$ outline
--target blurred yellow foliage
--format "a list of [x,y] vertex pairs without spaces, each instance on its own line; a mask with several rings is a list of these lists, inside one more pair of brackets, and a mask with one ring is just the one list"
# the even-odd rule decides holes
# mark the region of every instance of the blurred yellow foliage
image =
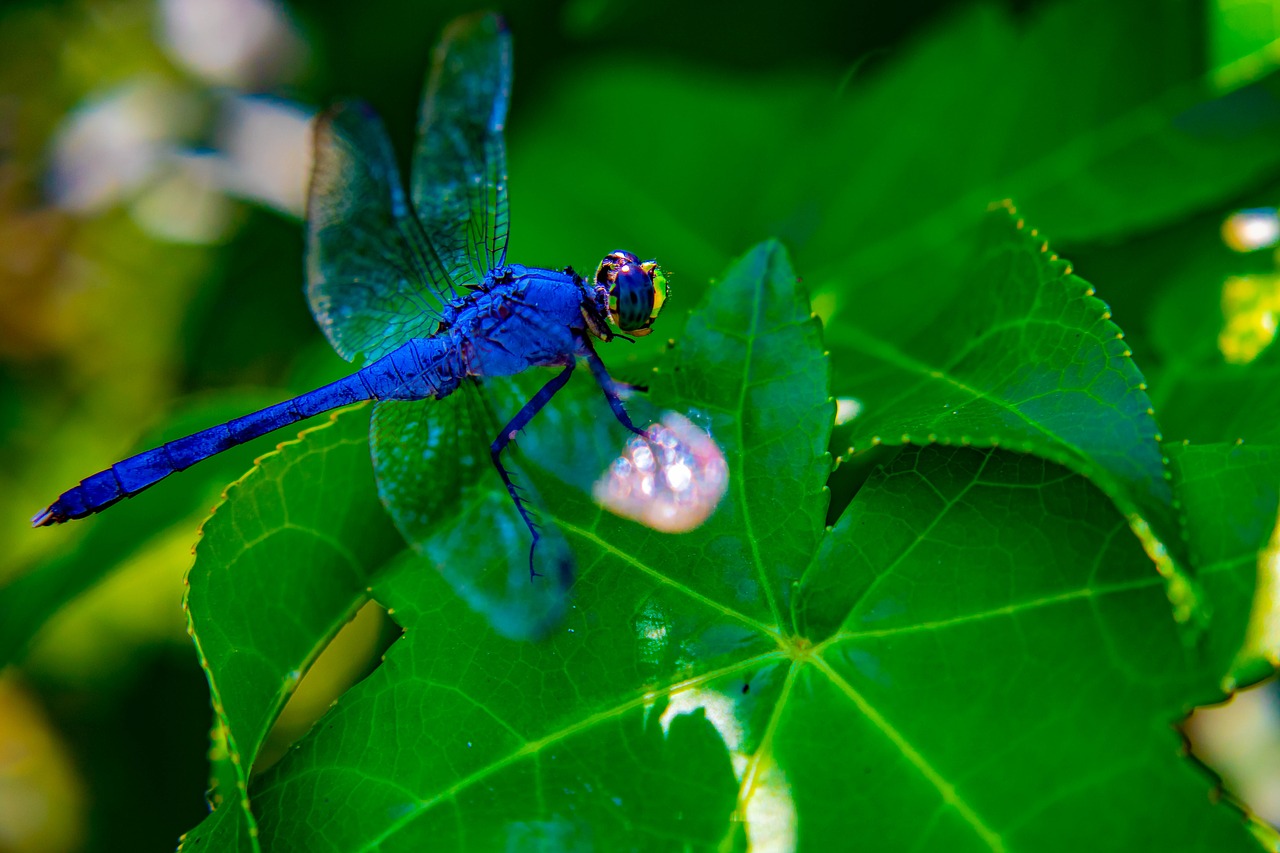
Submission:
[[67,215],[50,208],[21,209],[16,169],[0,165],[0,359],[25,359],[47,353],[62,341],[62,317],[49,306],[53,290],[49,285],[63,259],[62,252],[72,226]]
[[1275,335],[1277,313],[1280,313],[1280,273],[1228,277],[1223,284],[1222,307],[1224,326],[1219,336],[1219,349],[1229,363],[1249,363],[1270,343]]
[[11,671],[0,679],[0,849],[10,853],[62,853],[80,848],[85,834],[85,795],[82,782],[66,747],[51,726],[43,710]]
[[29,669],[75,684],[116,678],[120,669],[129,664],[138,648],[164,642],[187,646],[186,622],[179,604],[183,590],[183,575],[192,562],[191,548],[196,536],[197,519],[190,519],[171,527],[139,549],[132,558],[94,587],[62,609],[40,632],[26,662]]
[[342,694],[361,678],[370,667],[389,618],[379,605],[371,601],[365,604],[351,621],[344,626],[301,678],[265,741],[254,767],[254,772],[260,772],[280,759],[291,745],[302,737]]

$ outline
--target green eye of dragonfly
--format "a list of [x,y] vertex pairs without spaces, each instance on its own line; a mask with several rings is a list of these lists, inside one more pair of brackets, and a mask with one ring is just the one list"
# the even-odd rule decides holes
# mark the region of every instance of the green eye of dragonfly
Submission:
[[648,335],[669,293],[666,275],[654,260],[641,262],[633,253],[617,251],[605,257],[597,269],[595,282],[608,289],[610,321],[620,330],[638,337]]

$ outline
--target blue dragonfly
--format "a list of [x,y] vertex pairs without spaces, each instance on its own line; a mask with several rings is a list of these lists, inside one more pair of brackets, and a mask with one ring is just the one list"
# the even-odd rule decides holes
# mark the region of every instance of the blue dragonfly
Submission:
[[537,366],[559,369],[497,433],[488,450],[492,461],[532,538],[528,557],[531,576],[541,531],[501,457],[510,442],[568,381],[580,359],[586,362],[618,421],[630,432],[643,436],[628,415],[617,385],[594,349],[593,341],[648,334],[667,296],[667,278],[657,263],[624,251],[609,252],[589,281],[569,268],[554,270],[508,263],[509,206],[503,130],[511,91],[512,43],[503,19],[492,13],[461,18],[448,27],[438,47],[422,107],[407,198],[386,131],[371,107],[359,102],[338,103],[317,120],[314,141],[314,165],[307,208],[306,287],[311,310],[330,343],[348,361],[365,360],[357,372],[314,391],[135,455],[83,480],[34,517],[33,526],[51,525],[93,514],[215,454],[319,413],[364,400],[376,400],[372,421],[374,462],[381,499],[406,536],[420,514],[425,473],[397,456],[402,444],[419,441],[426,407],[469,385],[492,423],[492,396],[513,393],[510,377]]

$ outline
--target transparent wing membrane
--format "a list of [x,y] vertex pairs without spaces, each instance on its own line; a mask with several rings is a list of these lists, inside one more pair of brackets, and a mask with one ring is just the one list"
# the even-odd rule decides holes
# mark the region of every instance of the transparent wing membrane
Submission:
[[440,526],[441,521],[456,512],[465,491],[492,468],[488,448],[491,437],[488,423],[477,419],[475,407],[466,403],[467,389],[461,389],[443,400],[377,402],[373,411],[371,434],[375,472],[379,493],[396,525],[411,544],[420,545]]
[[455,288],[437,254],[409,210],[389,141],[380,118],[364,103],[350,102],[335,106],[318,119],[315,131],[314,167],[308,202],[306,259],[307,293],[313,315],[336,350],[350,361],[362,355],[368,362],[388,353],[412,338],[428,336],[435,330],[443,303],[455,294]]
[[421,226],[454,280],[460,284],[481,282],[485,273],[505,263],[509,224],[505,144],[503,134],[511,89],[512,49],[510,34],[500,16],[483,13],[458,20],[447,29],[435,57],[421,111],[418,143],[414,153],[411,192]]
[[[523,405],[523,392],[509,378],[490,380],[486,395],[471,381],[453,395],[440,401],[380,402],[375,406],[372,423],[373,458],[379,493],[396,526],[416,550],[433,563],[455,590],[507,637],[535,638],[558,621],[565,605],[565,592],[572,578],[572,559],[567,546],[551,524],[545,526],[536,558],[541,582],[529,583],[529,532],[495,474],[488,447],[504,424],[504,411]],[[458,552],[454,538],[465,536],[470,560],[461,566],[438,558],[437,554]],[[503,459],[533,499],[535,491],[510,453]]]
[[[482,13],[450,25],[436,53],[423,104],[408,199],[404,198],[386,131],[368,109],[353,104],[328,114],[318,128],[308,264],[313,310],[336,347],[346,356],[363,351],[368,359],[387,352],[412,337],[432,335],[443,306],[460,286],[479,284],[490,270],[505,264],[509,224],[504,127],[511,87],[511,39],[499,16]],[[459,522],[474,521],[490,533],[469,548],[475,557],[464,566],[436,564],[454,588],[509,636],[532,636],[554,622],[563,607],[573,565],[568,545],[543,514],[532,482],[513,446],[501,458],[542,535],[531,558],[529,531],[495,470],[490,446],[548,376],[539,370],[534,377],[469,379],[445,400],[377,403],[372,418],[372,449],[379,494],[398,529],[419,553],[432,560]],[[530,559],[546,581],[529,584]],[[525,324],[536,329],[537,315],[522,317]]]

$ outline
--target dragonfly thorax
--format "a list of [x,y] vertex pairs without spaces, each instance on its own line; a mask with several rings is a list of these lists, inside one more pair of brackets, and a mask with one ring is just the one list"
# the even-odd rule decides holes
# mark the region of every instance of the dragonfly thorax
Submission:
[[565,365],[583,355],[584,327],[582,301],[587,289],[578,275],[560,271],[512,264],[495,269],[480,286],[449,306],[439,334],[447,335],[463,357],[466,373],[475,376],[510,376],[532,367]]

